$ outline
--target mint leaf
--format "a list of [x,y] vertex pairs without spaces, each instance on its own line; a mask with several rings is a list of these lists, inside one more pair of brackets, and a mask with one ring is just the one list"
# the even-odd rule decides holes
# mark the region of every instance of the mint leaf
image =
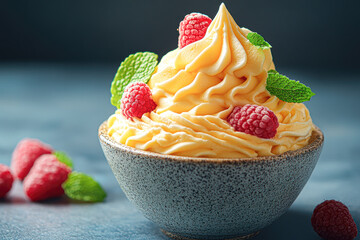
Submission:
[[248,32],[247,38],[250,42],[252,44],[257,47],[261,48],[262,49],[267,49],[272,47],[269,43],[265,41],[263,37],[259,34],[255,32],[250,32],[249,34]]
[[65,193],[69,198],[81,201],[92,202],[100,202],[104,200],[106,196],[105,192],[98,182],[97,182],[91,177],[85,174],[77,172],[73,172],[69,174],[68,178],[62,185]]
[[137,52],[139,53],[129,55],[121,64],[117,72],[111,85],[111,92],[112,96],[111,98],[111,102],[115,107],[120,108],[121,99],[125,88],[127,85],[133,82],[142,82],[147,83],[153,73],[158,62],[157,60],[158,56],[154,53],[148,52]]
[[281,100],[287,102],[299,103],[309,101],[311,97],[315,95],[311,90],[311,89],[298,81],[292,80],[285,76],[280,74],[274,70],[268,71],[268,75],[266,83],[266,88],[271,95],[275,95],[277,97]]
[[58,151],[54,152],[53,155],[55,155],[58,160],[59,161],[63,163],[72,169],[73,169],[73,162],[69,156],[64,152]]

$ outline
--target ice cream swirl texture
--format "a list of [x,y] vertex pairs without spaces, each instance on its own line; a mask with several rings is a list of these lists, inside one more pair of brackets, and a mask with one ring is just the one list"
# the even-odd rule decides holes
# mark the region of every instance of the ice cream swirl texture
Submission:
[[[303,103],[287,103],[280,100],[275,96],[271,96],[266,89],[267,72],[271,69],[275,69],[270,49],[262,50],[251,44],[246,37],[250,30],[238,26],[223,3],[208,29],[204,38],[180,49],[175,49],[164,56],[157,67],[148,84],[158,107],[154,111],[144,114],[141,119],[136,118],[129,120],[123,117],[119,109],[108,120],[108,133],[115,141],[128,146],[143,150],[164,154],[194,157],[223,158],[235,158],[265,156],[280,154],[290,150],[295,150],[307,145],[314,127],[308,110]],[[246,104],[253,104],[265,106],[272,110],[277,116],[279,123],[276,136],[271,139],[264,139],[251,135],[236,131],[229,125],[226,119],[235,106],[242,106]]]

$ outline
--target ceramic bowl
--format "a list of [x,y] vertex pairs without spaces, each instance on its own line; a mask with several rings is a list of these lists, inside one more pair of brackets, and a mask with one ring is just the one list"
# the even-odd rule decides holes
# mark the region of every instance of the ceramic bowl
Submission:
[[99,139],[105,155],[114,174],[127,198],[142,212],[144,216],[158,225],[164,233],[173,238],[178,239],[236,239],[245,238],[253,235],[282,215],[293,203],[303,188],[310,176],[318,160],[322,147],[324,139],[323,133],[317,127],[313,132],[311,139],[308,145],[296,151],[290,151],[280,155],[264,157],[231,159],[186,157],[166,155],[135,149],[116,142],[107,135],[107,123],[105,122],[99,127]]

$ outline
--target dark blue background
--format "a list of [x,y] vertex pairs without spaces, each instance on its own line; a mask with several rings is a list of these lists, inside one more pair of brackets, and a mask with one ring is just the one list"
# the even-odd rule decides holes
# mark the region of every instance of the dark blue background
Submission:
[[[119,187],[104,157],[97,138],[97,127],[116,110],[110,103],[110,84],[120,62],[130,53],[147,50],[156,52],[161,56],[177,46],[177,29],[179,22],[188,12],[199,11],[214,17],[221,1],[147,1],[143,0],[127,1],[12,1],[0,1],[0,163],[10,164],[12,150],[23,137],[38,138],[59,150],[66,151],[74,160],[76,170],[88,173],[98,180],[108,193],[105,203],[89,204],[80,204],[72,202],[65,198],[38,203],[31,203],[26,199],[20,182],[16,182],[8,197],[0,201],[0,240],[56,239],[111,239],[150,240],[167,239],[154,224],[144,218],[129,202]],[[360,76],[358,72],[359,60],[358,1],[259,1],[225,1],[230,12],[240,26],[245,26],[262,34],[272,45],[273,57],[279,71],[310,86],[316,94],[307,104],[314,122],[325,132],[325,145],[318,163],[308,183],[288,212],[273,224],[262,231],[255,239],[320,239],[312,229],[309,219],[316,205],[327,199],[340,200],[348,206],[358,226],[360,225],[360,141],[359,108]]]
[[[194,12],[201,12],[213,18],[217,11],[221,1],[217,0],[187,0],[177,1],[155,0],[93,0],[89,1],[81,0],[74,1],[70,0],[56,1],[40,0],[35,1],[27,0],[1,0],[0,5],[0,61],[42,61],[103,62],[119,64],[128,54],[140,51],[152,51],[162,56],[170,50],[177,48],[178,27],[180,22],[187,13]],[[260,0],[253,1],[247,0],[224,0],[225,4],[239,26],[243,26],[258,32],[273,46],[273,54],[276,65],[289,67],[326,68],[349,68],[358,67],[360,62],[359,58],[360,50],[358,46],[360,17],[358,11],[360,7],[360,2],[355,0],[344,1],[338,0],[308,0],[296,1],[280,0],[276,1]]]

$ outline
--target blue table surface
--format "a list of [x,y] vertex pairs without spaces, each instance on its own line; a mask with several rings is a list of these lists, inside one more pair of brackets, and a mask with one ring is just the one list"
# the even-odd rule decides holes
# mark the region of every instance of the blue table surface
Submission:
[[[109,102],[110,96],[109,87],[118,66],[95,65],[43,64],[26,63],[10,64],[1,63],[0,68],[0,163],[10,164],[12,152],[18,141],[25,137],[37,138],[52,145],[56,149],[66,151],[74,160],[76,170],[89,174],[99,181],[109,195],[105,202],[93,204],[74,203],[65,198],[37,203],[33,203],[26,199],[20,182],[16,182],[8,197],[0,201],[0,239],[54,239],[113,239],[152,240],[167,239],[155,225],[141,215],[132,205],[121,190],[106,161],[98,141],[97,134],[98,125],[116,110]],[[359,105],[360,74],[353,72],[309,71],[297,69],[279,69],[284,73],[310,86],[316,94],[311,101],[306,103],[311,113],[313,120],[325,133],[325,144],[319,161],[310,179],[297,199],[286,214],[264,229],[253,239],[320,239],[311,227],[310,219],[314,207],[326,199],[336,199],[345,203],[349,208],[359,228],[360,226],[360,109]]]

